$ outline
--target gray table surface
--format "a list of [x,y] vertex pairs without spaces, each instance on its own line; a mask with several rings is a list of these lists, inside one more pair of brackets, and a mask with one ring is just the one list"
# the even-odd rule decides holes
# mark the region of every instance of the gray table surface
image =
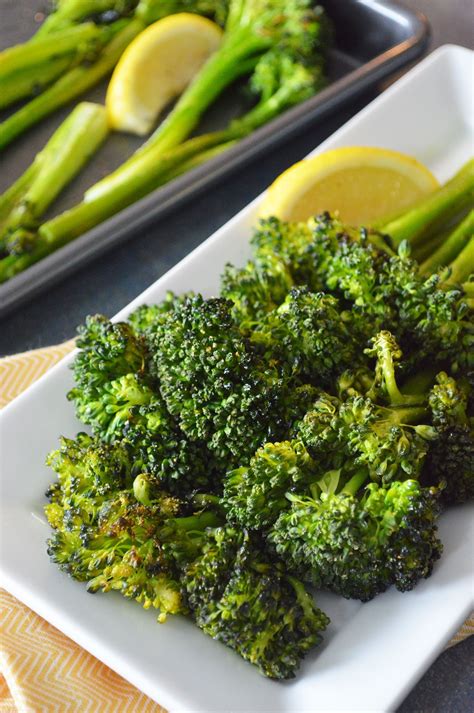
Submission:
[[[262,191],[282,170],[301,158],[374,98],[374,93],[367,95],[304,134],[286,143],[264,159],[260,159],[243,171],[233,175],[204,196],[200,196],[144,232],[71,276],[0,321],[0,356],[60,342],[73,336],[77,324],[81,323],[87,314],[100,312],[111,316],[163,274]],[[474,709],[474,637],[442,653],[400,707],[398,713],[471,713]],[[447,42],[474,47],[474,0],[406,0],[405,5],[423,11],[430,20],[433,32],[430,50]],[[0,0],[0,20],[19,26],[12,14],[17,4],[9,0]],[[32,26],[31,18],[22,10],[21,24],[27,38]],[[45,3],[38,0],[38,7]]]

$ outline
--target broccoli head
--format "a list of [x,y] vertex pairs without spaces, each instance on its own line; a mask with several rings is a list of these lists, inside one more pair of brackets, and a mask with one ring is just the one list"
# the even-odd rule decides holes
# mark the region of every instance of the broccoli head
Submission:
[[79,390],[89,390],[99,388],[106,383],[130,373],[140,374],[144,370],[146,359],[146,352],[143,340],[135,334],[131,326],[124,322],[113,323],[102,315],[88,316],[84,325],[78,329],[77,345],[81,351],[76,355],[73,365],[74,379]]
[[351,364],[356,364],[361,355],[361,349],[352,333],[349,314],[342,311],[337,299],[323,293],[312,293],[305,287],[299,287],[291,290],[282,304],[275,310],[269,313],[256,327],[251,336],[252,341],[286,363],[291,373],[306,381],[320,385],[330,385],[335,377]]
[[439,512],[438,496],[434,490],[421,487],[417,481],[393,482],[384,488],[372,483],[364,489],[362,496],[355,494],[360,483],[366,476],[358,473],[338,492],[323,491],[318,498],[291,496],[291,509],[282,513],[269,534],[269,539],[279,555],[291,569],[316,585],[350,598],[367,601],[394,584],[401,591],[411,590],[420,579],[430,576],[434,564],[441,554],[442,546],[436,535],[436,523]]
[[469,393],[469,386],[448,376],[444,371],[435,378],[437,382],[430,392],[429,403],[436,432],[436,437],[430,447],[422,475],[423,481],[429,484],[440,484],[442,488],[442,500],[447,505],[465,502],[474,499],[474,419],[468,415]]
[[177,420],[184,433],[193,441],[206,442],[223,471],[247,461],[260,445],[277,437],[287,425],[288,411],[288,386],[274,361],[262,359],[233,321],[231,301],[220,298],[204,300],[200,295],[187,300],[146,335],[152,356],[153,372],[160,384],[160,389],[169,411]]
[[300,441],[268,443],[257,451],[250,461],[249,466],[242,466],[225,474],[223,502],[229,521],[238,523],[246,528],[259,529],[269,525],[277,518],[281,510],[290,505],[285,495],[287,491],[305,487],[309,479],[314,476],[316,465]]
[[287,679],[293,677],[304,655],[319,643],[329,620],[315,605],[312,597],[301,582],[286,573],[283,564],[271,560],[265,552],[260,541],[244,531],[238,531],[229,526],[208,531],[202,554],[184,571],[184,583],[189,609],[198,626],[207,634],[238,652],[244,659],[257,666],[261,673],[273,679]]

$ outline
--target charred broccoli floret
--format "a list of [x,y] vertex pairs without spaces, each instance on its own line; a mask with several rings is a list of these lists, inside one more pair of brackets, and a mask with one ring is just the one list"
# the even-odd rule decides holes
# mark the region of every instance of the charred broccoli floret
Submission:
[[152,358],[152,370],[160,384],[160,388],[170,414],[177,419],[182,430],[192,441],[205,441],[224,471],[246,461],[261,444],[276,437],[287,427],[288,404],[293,402],[288,396],[288,385],[275,363],[260,356],[233,322],[231,302],[220,298],[204,300],[200,295],[187,300],[147,333],[147,338]]
[[[148,367],[149,358],[145,342],[127,323],[113,323],[100,316],[88,319],[85,327],[80,332],[78,343],[80,350],[75,359],[73,369],[77,386],[68,393],[68,398],[74,401],[77,415],[83,423],[90,425],[94,433],[105,442],[110,443],[126,439],[134,451],[135,460],[141,464],[142,469],[155,475],[169,488],[176,490],[176,482],[180,482],[181,493],[208,487],[213,480],[215,471],[205,444],[195,444],[190,442],[169,412],[159,389],[159,385],[152,377]],[[169,295],[153,312],[154,317],[148,312],[148,322],[154,323],[156,315],[165,315],[173,309],[174,299]],[[139,319],[144,324],[145,308],[140,308]]]
[[433,423],[436,429],[436,437],[429,450],[423,473],[423,481],[432,484],[442,484],[442,500],[447,505],[465,502],[474,499],[474,418],[468,414],[469,387],[462,388],[460,384],[443,372],[437,375],[437,382],[430,392],[429,401]]
[[210,636],[237,651],[242,657],[258,667],[262,674],[274,679],[292,679],[304,655],[319,643],[329,620],[315,605],[312,597],[301,582],[286,573],[283,564],[270,560],[259,540],[245,532],[227,526],[208,531],[202,553],[184,572],[184,582],[189,608],[198,626]]
[[[116,590],[127,597],[135,599],[146,608],[153,607],[160,610],[160,621],[169,613],[186,612],[186,607],[183,601],[174,557],[167,554],[166,545],[172,534],[174,550],[190,551],[187,529],[204,529],[219,522],[212,513],[204,513],[193,518],[178,518],[189,506],[163,490],[153,478],[136,470],[127,444],[104,445],[84,434],[80,434],[76,441],[64,439],[60,450],[50,454],[49,463],[58,473],[58,479],[47,492],[50,502],[45,509],[48,520],[54,531],[48,543],[48,552],[53,562],[75,579],[86,582],[90,592]],[[192,556],[196,555],[196,549],[191,549]]]
[[250,529],[260,529],[270,524],[277,518],[280,511],[289,505],[285,494],[289,491],[305,487],[309,480],[314,479],[317,467],[301,442],[295,441],[294,442],[268,443],[257,451],[250,461],[249,466],[242,466],[226,474],[223,499],[228,519]]
[[394,482],[383,488],[374,483],[366,487],[360,497],[357,493],[367,474],[357,473],[339,492],[326,484],[318,497],[290,496],[291,508],[282,513],[269,534],[269,540],[275,547],[277,552],[293,570],[317,586],[341,594],[345,597],[367,601],[394,584],[401,591],[411,590],[420,579],[430,576],[434,564],[441,554],[442,546],[436,535],[439,506],[436,491],[421,487],[417,481]]
[[251,338],[254,343],[288,365],[290,373],[318,385],[330,385],[336,376],[346,368],[365,358],[357,341],[352,332],[350,314],[342,311],[337,299],[323,293],[312,293],[305,287],[292,289],[282,304],[267,315],[253,331]]

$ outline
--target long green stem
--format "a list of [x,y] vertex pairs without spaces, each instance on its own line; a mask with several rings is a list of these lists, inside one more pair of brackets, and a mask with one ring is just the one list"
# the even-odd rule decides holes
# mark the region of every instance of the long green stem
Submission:
[[189,532],[196,531],[203,531],[209,527],[216,527],[220,522],[218,516],[212,512],[205,512],[193,515],[186,517],[175,518],[173,521],[178,525],[179,529]]
[[90,42],[99,38],[102,30],[92,23],[86,23],[66,29],[54,38],[53,42],[49,36],[31,43],[27,43],[4,50],[0,56],[0,82],[4,81],[11,73],[37,66],[65,54],[75,54],[82,44]]
[[471,238],[474,236],[474,210],[471,210],[467,217],[463,220],[439,248],[421,264],[420,271],[424,274],[431,274],[441,266],[445,266],[452,262],[463,249]]
[[468,280],[462,283],[462,287],[465,293],[468,298],[473,298],[474,296],[474,280]]
[[341,493],[351,495],[355,495],[362,486],[368,479],[368,473],[366,468],[362,468],[355,473],[355,474],[345,485],[341,491]]
[[23,197],[32,181],[39,169],[39,165],[36,159],[26,170],[0,197],[0,232],[11,211],[19,201]]
[[34,162],[38,168],[26,191],[10,214],[4,226],[6,233],[22,228],[32,228],[60,192],[84,166],[107,136],[108,126],[105,106],[84,102],[77,106],[55,132],[44,148],[37,156]]
[[[130,21],[123,20],[116,23],[119,27],[114,29],[118,32],[106,46],[95,63],[91,66],[81,65],[70,70],[40,95],[32,100],[0,125],[0,150],[6,146],[22,133],[58,108],[68,103],[96,84],[104,77],[110,73],[126,47],[131,41],[144,27],[142,23],[136,20]],[[111,28],[105,28],[108,33]]]
[[16,102],[29,97],[37,95],[67,70],[76,58],[69,54],[61,57],[51,59],[46,64],[42,64],[12,73],[9,77],[2,81],[0,95],[0,109],[5,108]]
[[115,9],[118,0],[62,0],[55,11],[48,16],[30,41],[34,41],[47,35],[61,31],[65,28],[82,21],[86,18],[103,13],[109,10]]
[[42,241],[51,247],[51,251],[57,247],[66,243],[85,232],[160,185],[170,172],[186,161],[212,148],[233,139],[233,135],[228,131],[224,131],[191,139],[167,154],[162,155],[160,160],[155,160],[154,153],[150,151],[142,157],[142,171],[134,175],[132,180],[122,182],[112,192],[81,203],[41,226],[39,232]]
[[391,236],[396,247],[404,240],[409,241],[411,245],[418,246],[426,236],[428,231],[440,220],[445,220],[447,215],[454,215],[466,205],[472,205],[474,201],[474,159],[470,159],[454,177],[440,188],[431,194],[419,204],[397,219],[390,222],[383,227],[383,231]]
[[456,284],[456,285],[464,283],[470,276],[474,274],[474,236],[471,236],[469,240],[457,257],[450,265],[451,273],[448,282]]
[[237,143],[237,138],[223,143],[209,149],[205,150],[193,157],[182,162],[167,173],[163,175],[162,184],[164,184],[203,164],[222,153],[233,146]]
[[124,182],[131,180],[142,171],[142,160],[151,150],[157,161],[161,154],[178,145],[187,137],[196,126],[204,112],[224,89],[244,73],[249,73],[257,60],[249,59],[253,52],[257,52],[263,41],[257,42],[254,38],[248,39],[239,35],[227,42],[208,60],[167,117],[150,138],[134,155],[114,172],[90,188],[85,195],[86,202],[95,199],[102,195],[111,194]]
[[411,251],[411,257],[415,259],[420,264],[429,258],[447,239],[452,234],[452,230],[447,231],[441,231],[417,247],[414,247]]

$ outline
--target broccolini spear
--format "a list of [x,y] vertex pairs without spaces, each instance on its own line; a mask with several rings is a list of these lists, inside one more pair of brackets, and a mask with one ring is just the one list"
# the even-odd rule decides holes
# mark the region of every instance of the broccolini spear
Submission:
[[[29,41],[0,52],[0,106],[5,107],[25,97],[34,96],[43,91],[47,95],[40,101],[34,99],[0,125],[0,149],[8,144],[18,135],[61,106],[93,86],[110,72],[128,43],[147,25],[172,13],[184,11],[210,15],[223,24],[227,6],[224,0],[213,2],[206,0],[142,0],[138,3],[134,0],[62,0]],[[118,32],[121,39],[109,46],[102,59],[98,55]],[[73,71],[81,65],[85,71]],[[50,85],[59,78],[58,86]]]
[[437,227],[438,223],[457,215],[465,207],[472,207],[474,200],[474,158],[472,158],[445,184],[400,217],[379,228],[390,236],[396,248],[405,240],[409,241],[411,245],[417,247],[430,237],[433,227]]
[[111,190],[95,194],[94,187],[86,192],[83,202],[41,226],[40,237],[52,247],[67,242],[88,230],[126,206],[190,167],[198,165],[208,158],[218,154],[288,108],[310,97],[322,86],[324,81],[319,56],[305,62],[295,54],[274,51],[266,53],[258,62],[250,82],[251,88],[260,98],[259,102],[245,115],[231,122],[227,129],[199,136],[183,142],[178,146],[171,146],[157,153],[153,147],[141,150],[139,168],[125,180],[111,184]]
[[[420,272],[424,274],[430,274],[440,267],[449,265],[452,260],[456,259],[467,244],[470,238],[474,237],[474,210],[471,210],[465,218],[445,239],[442,244],[423,261],[420,266]],[[453,281],[463,282],[462,277],[459,281],[455,276],[451,275]]]
[[286,0],[270,1],[230,0],[222,45],[209,59],[182,95],[171,112],[150,138],[133,156],[114,172],[88,190],[85,197],[86,201],[93,201],[102,196],[111,195],[124,183],[134,183],[143,172],[142,158],[152,153],[155,162],[159,161],[163,153],[176,146],[186,139],[198,123],[203,113],[224,89],[239,77],[252,72],[261,56],[270,51],[283,52],[292,52],[310,61],[322,45],[321,8],[314,9],[308,0],[296,0],[290,3]]
[[[101,49],[95,62],[91,63],[85,61],[70,69],[44,91],[26,104],[0,124],[0,150],[4,148],[19,135],[58,108],[65,105],[96,84],[112,70],[126,47],[131,41],[145,27],[140,21],[123,19],[116,22],[111,25],[100,28],[100,45]],[[54,34],[51,41],[54,42]]]
[[0,261],[0,282],[15,271],[16,258],[33,250],[36,236],[35,232],[40,218],[59,193],[75,176],[91,158],[108,134],[108,129],[105,108],[100,105],[85,102],[78,105],[56,131],[46,145],[37,155],[29,168],[0,198],[0,252],[12,258]]

